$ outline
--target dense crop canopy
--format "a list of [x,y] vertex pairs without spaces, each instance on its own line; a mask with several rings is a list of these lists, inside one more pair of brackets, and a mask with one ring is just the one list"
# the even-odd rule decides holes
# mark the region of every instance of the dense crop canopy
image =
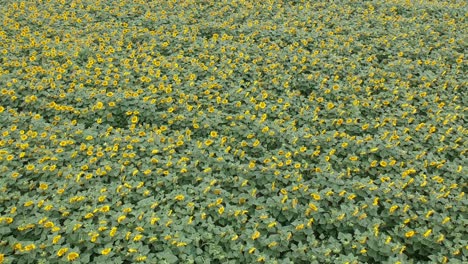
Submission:
[[468,252],[466,223],[467,127],[466,1],[244,1],[238,0],[210,1],[58,0],[25,1],[1,0],[0,9],[0,263],[257,263],[466,263]]

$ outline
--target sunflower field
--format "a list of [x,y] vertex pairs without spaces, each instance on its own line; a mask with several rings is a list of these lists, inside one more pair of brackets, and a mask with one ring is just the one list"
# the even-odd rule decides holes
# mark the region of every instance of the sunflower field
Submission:
[[467,137],[468,83],[466,52],[468,48],[467,1],[406,0],[372,1],[344,0],[329,1],[243,0],[40,0],[30,1],[0,0],[0,251],[0,263],[344,263],[468,263]]

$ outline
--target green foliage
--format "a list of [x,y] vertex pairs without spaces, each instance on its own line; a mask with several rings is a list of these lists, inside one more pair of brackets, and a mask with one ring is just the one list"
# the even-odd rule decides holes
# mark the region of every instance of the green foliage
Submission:
[[2,1],[0,39],[0,263],[197,263],[467,263],[466,200],[467,151],[465,30],[466,2],[460,1],[161,1]]

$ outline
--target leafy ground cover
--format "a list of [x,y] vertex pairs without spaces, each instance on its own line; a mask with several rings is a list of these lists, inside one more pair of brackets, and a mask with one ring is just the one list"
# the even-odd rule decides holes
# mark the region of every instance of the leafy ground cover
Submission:
[[448,1],[108,1],[15,1],[1,0],[0,5],[0,175],[0,263],[234,263],[466,263],[468,254],[466,209],[467,141],[466,51],[467,47],[466,1]]

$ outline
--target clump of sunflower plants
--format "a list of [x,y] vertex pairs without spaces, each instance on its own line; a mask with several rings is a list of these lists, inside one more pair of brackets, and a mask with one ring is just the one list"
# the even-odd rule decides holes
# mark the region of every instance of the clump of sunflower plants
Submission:
[[466,263],[468,255],[466,221],[467,129],[466,120],[466,1],[196,1],[104,1],[78,0],[18,1],[4,0],[0,6],[0,211],[0,263],[404,263]]

